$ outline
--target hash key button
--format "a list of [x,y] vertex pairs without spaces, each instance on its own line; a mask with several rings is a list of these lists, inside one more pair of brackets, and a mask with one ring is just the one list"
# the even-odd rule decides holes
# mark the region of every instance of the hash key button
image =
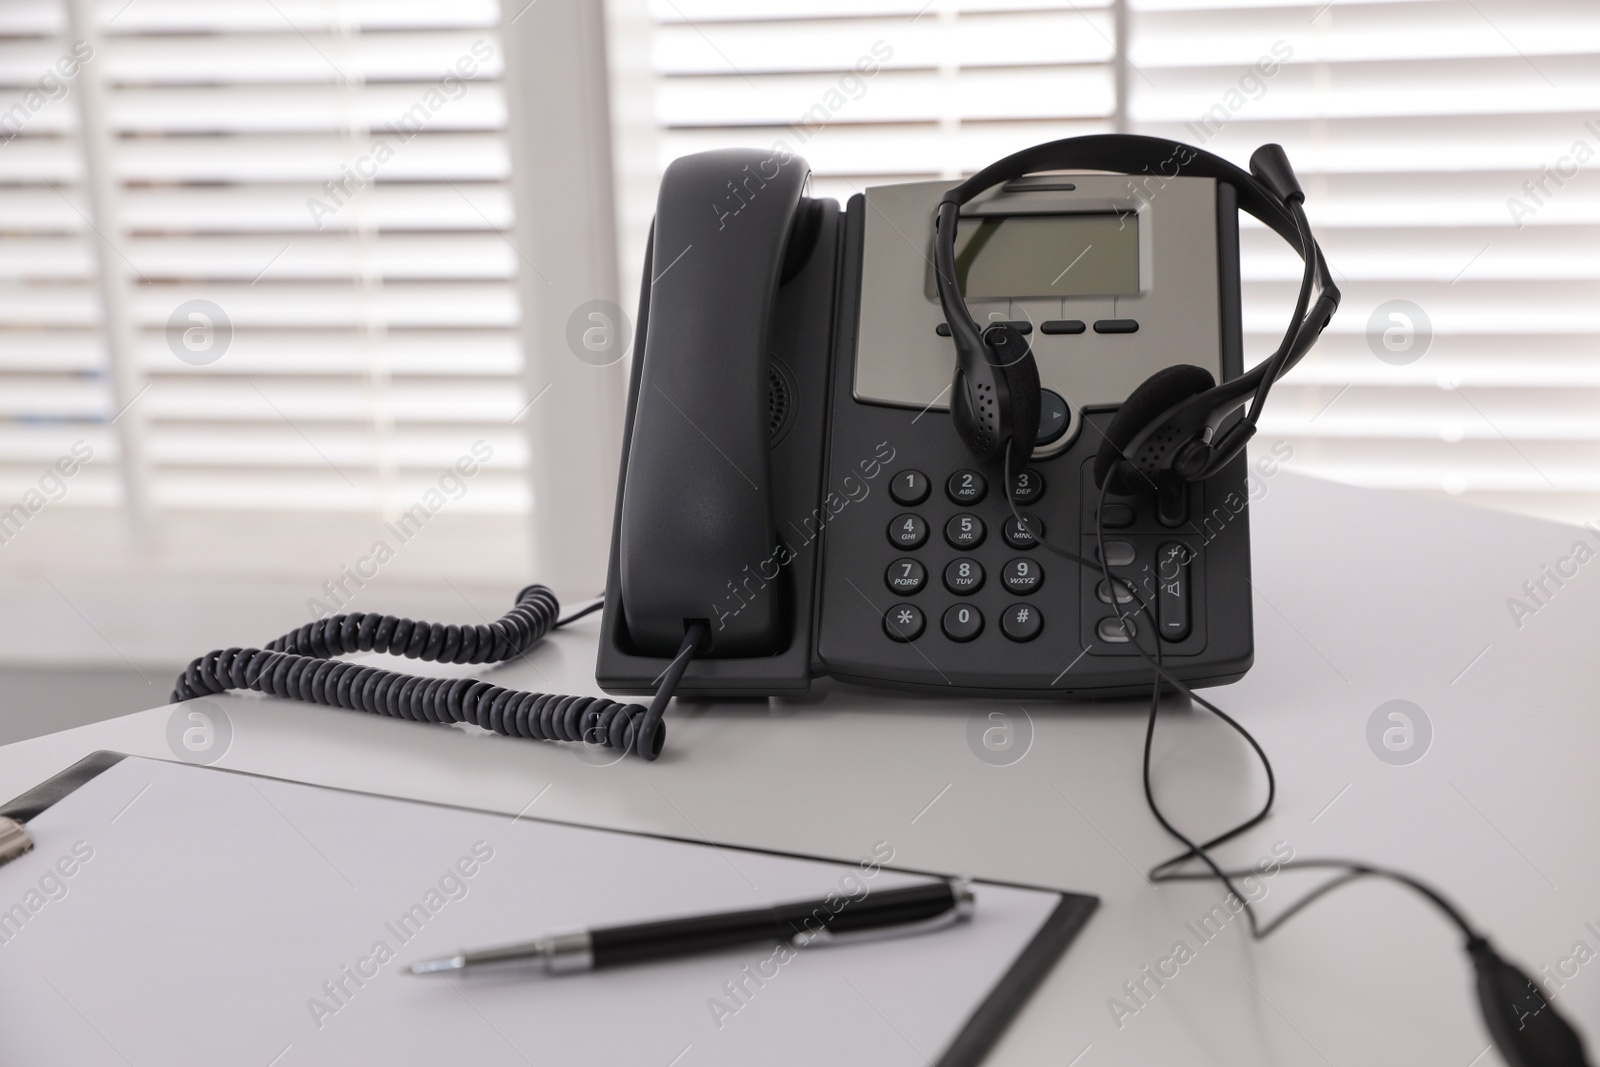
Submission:
[[1014,641],[1025,642],[1034,639],[1042,630],[1042,616],[1038,608],[1030,604],[1018,604],[1007,608],[1002,617],[1001,628],[1006,637]]

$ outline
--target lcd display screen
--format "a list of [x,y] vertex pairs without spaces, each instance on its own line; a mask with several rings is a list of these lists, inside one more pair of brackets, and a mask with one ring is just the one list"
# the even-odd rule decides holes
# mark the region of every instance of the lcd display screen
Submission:
[[958,285],[968,299],[1116,296],[1133,295],[1139,293],[1138,215],[1132,212],[1047,215],[1020,215],[961,219],[957,233],[956,258]]

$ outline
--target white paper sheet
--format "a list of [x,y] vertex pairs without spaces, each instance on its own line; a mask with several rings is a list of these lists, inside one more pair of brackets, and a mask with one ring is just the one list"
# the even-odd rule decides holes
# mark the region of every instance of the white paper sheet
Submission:
[[[768,944],[688,959],[561,978],[495,973],[443,979],[401,974],[411,961],[551,932],[813,898],[860,885],[858,866],[805,860],[410,803],[129,757],[31,821],[35,850],[0,869],[0,1063],[81,1067],[300,1067],[314,1064],[465,1065],[626,1064],[656,1067],[862,1063],[923,1067],[939,1055],[1043,924],[1060,899],[1055,893],[978,884],[975,920],[947,931],[866,944],[812,948],[785,960]],[[881,870],[863,884],[873,889],[912,883],[911,876]]]

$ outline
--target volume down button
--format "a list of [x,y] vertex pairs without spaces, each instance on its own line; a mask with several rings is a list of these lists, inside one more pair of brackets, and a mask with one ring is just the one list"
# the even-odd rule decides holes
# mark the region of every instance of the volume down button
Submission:
[[1191,592],[1189,568],[1190,550],[1184,544],[1169,542],[1162,545],[1157,554],[1157,607],[1158,625],[1161,638],[1170,642],[1178,642],[1188,637],[1191,631]]

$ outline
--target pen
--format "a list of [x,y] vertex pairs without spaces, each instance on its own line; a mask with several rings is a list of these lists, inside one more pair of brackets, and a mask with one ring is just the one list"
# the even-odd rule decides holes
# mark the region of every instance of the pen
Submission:
[[487,965],[518,965],[542,968],[546,973],[561,974],[700,953],[753,942],[788,941],[796,948],[925,932],[944,927],[969,918],[976,904],[971,884],[965,878],[901,888],[873,891],[858,899],[835,895],[829,898],[748,910],[554,934],[524,942],[413,963],[408,970],[412,974],[453,973]]

